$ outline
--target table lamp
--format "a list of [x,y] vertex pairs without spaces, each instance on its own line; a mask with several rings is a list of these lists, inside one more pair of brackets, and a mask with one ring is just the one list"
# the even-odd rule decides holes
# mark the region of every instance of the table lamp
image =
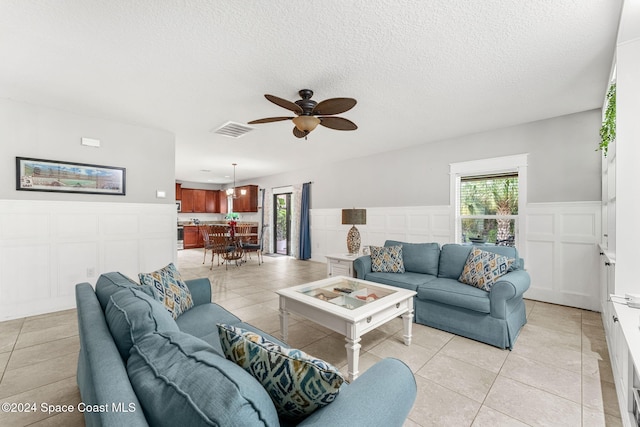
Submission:
[[354,255],[358,254],[361,246],[361,238],[358,230],[354,225],[362,225],[366,224],[366,209],[342,209],[342,225],[351,224],[352,226],[347,235],[347,247],[350,255]]

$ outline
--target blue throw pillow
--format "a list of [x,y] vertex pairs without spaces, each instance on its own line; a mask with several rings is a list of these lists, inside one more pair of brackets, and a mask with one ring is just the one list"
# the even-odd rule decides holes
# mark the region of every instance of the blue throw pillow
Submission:
[[477,248],[473,248],[468,257],[462,272],[459,278],[460,282],[477,287],[486,291],[490,291],[492,286],[499,278],[508,272],[514,260],[498,254],[481,250]]
[[398,273],[404,273],[405,269],[403,261],[403,255],[402,246],[379,247],[375,246],[370,246],[371,255],[372,271],[375,272]]
[[299,350],[280,346],[251,331],[218,323],[218,327],[222,348],[227,358],[242,367],[260,382],[269,394],[280,415],[294,419],[303,417],[332,402],[338,394],[344,379],[335,367],[319,359],[314,358]]
[[140,290],[151,296],[155,296],[152,288],[148,286],[142,286],[128,277],[118,272],[110,272],[108,273],[101,274],[96,283],[95,292],[103,311],[105,310],[111,296],[115,293],[123,289],[131,288],[135,288]]
[[138,290],[139,286],[123,289],[111,295],[105,311],[105,318],[114,341],[123,360],[127,360],[131,348],[135,340],[151,332],[160,331],[179,331],[177,324],[166,309],[157,300]]
[[194,304],[192,298],[191,293],[185,282],[183,281],[179,272],[172,262],[165,267],[151,273],[139,273],[140,284],[151,286],[154,291],[156,299],[160,301],[171,314],[175,320],[184,312],[192,308]]
[[179,331],[174,332],[158,332],[147,334],[135,343],[127,363],[127,371],[133,388],[142,406],[149,425],[156,426],[223,426],[227,427],[262,426],[275,427],[280,425],[275,408],[268,394],[254,378],[234,363],[217,354],[209,344],[195,337]]

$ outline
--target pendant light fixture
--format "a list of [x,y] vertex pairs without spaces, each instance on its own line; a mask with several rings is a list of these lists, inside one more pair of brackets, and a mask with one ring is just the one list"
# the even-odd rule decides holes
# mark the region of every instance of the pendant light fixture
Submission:
[[226,194],[229,196],[233,196],[231,197],[235,199],[237,198],[236,187],[236,169],[237,163],[232,163],[233,169],[233,187],[229,189],[226,190]]

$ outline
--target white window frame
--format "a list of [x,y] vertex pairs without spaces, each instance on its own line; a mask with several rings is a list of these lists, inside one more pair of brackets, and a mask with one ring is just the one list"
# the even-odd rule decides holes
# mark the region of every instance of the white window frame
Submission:
[[[523,259],[525,252],[523,233],[526,228],[527,182],[528,153],[517,155],[491,158],[450,164],[450,183],[451,229],[453,233],[450,240],[460,244],[462,231],[460,209],[460,185],[462,177],[468,177],[499,174],[518,173],[518,215],[505,216],[504,218],[515,219],[516,236],[515,245]],[[484,217],[495,219],[495,215],[488,216],[478,215],[478,218]]]

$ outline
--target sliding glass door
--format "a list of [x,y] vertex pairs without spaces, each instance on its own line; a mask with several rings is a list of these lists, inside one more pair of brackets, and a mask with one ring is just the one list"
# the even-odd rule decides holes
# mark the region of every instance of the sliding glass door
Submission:
[[274,214],[273,223],[275,224],[274,235],[274,243],[273,252],[277,254],[286,255],[290,255],[291,245],[291,193],[274,194]]

